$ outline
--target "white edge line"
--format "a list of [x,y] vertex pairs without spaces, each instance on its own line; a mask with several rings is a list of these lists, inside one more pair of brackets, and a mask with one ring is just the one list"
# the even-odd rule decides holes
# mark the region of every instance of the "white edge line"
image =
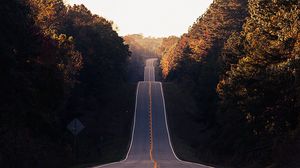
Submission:
[[214,167],[204,165],[202,164],[191,162],[184,161],[178,158],[175,152],[174,153],[173,145],[171,141],[169,130],[167,118],[165,103],[163,90],[162,85],[162,83],[160,82],[158,82],[160,85],[162,98],[163,102],[164,112],[165,118],[165,122],[167,130],[168,137],[169,143],[169,144],[174,155],[177,160],[184,163],[197,165],[202,166],[209,168],[213,168]]
[[132,147],[134,136],[135,132],[136,120],[137,104],[137,100],[139,91],[139,87],[141,82],[138,82],[137,88],[136,90],[136,94],[135,107],[134,118],[132,130],[131,140],[129,148],[127,153],[125,159],[124,159],[120,161],[115,162],[102,165],[93,167],[90,168],[99,168],[111,165],[116,164],[123,162],[127,160]]

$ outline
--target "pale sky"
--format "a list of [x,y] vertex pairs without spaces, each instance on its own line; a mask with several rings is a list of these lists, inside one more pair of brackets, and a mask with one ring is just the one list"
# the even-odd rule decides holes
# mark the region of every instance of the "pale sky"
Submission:
[[195,22],[198,17],[204,13],[213,0],[64,0],[71,4],[83,4],[94,13],[113,21],[119,29],[119,34],[123,36],[129,34],[143,34],[144,36],[163,37],[174,35],[179,36],[187,32],[189,27]]

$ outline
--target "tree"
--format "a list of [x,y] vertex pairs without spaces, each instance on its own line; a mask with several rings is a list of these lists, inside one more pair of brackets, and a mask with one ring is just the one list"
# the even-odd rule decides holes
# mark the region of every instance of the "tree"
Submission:
[[61,26],[61,20],[64,16],[66,12],[66,7],[64,4],[63,0],[28,0],[28,2],[31,8],[33,17],[35,19],[35,23],[42,29],[44,33],[48,35],[52,35],[56,33],[58,28]]
[[[129,56],[128,46],[124,42],[112,28],[110,21],[96,15],[92,15],[90,11],[83,6],[67,7],[62,0],[5,0],[0,2],[0,17],[1,21],[0,30],[2,36],[0,43],[1,60],[0,65],[1,83],[0,91],[1,95],[0,106],[0,167],[22,167],[26,168],[45,167],[69,167],[72,162],[72,145],[73,141],[66,132],[65,127],[74,113],[86,111],[88,105],[95,107],[97,112],[96,117],[108,115],[99,113],[101,105],[109,93],[114,89],[120,89],[126,80],[127,60]],[[96,144],[90,142],[98,140],[98,136],[104,135],[103,131],[101,135],[90,136],[89,142],[96,149]],[[129,129],[129,119],[122,123],[127,123]],[[70,107],[80,110],[74,112]]]
[[179,40],[179,38],[174,36],[171,36],[167,38],[164,38],[161,45],[159,49],[162,56],[161,62],[162,74],[164,78],[166,78],[170,71],[172,67],[172,63],[174,62],[173,57],[176,45]]
[[[205,14],[198,18],[197,20],[189,30],[187,34],[183,35],[173,50],[164,55],[162,64],[164,76],[168,79],[177,81],[192,91],[200,109],[197,118],[205,118],[208,120],[207,124],[211,126],[215,124],[215,113],[217,110],[217,105],[218,97],[215,89],[222,71],[220,67],[222,58],[221,56],[222,49],[226,40],[230,37],[232,33],[240,31],[247,15],[247,2],[240,0],[233,0],[227,1],[219,0],[213,2]],[[190,50],[187,54],[186,51],[187,46]],[[189,55],[187,60],[185,55]],[[188,60],[189,64],[185,63]]]
[[[240,34],[234,34],[227,42],[227,44],[223,51],[223,55],[225,58],[225,71],[227,71],[221,79],[218,85],[217,90],[221,99],[221,104],[220,117],[229,119],[221,122],[223,126],[224,132],[228,132],[237,126],[231,122],[238,123],[244,126],[244,130],[239,132],[247,132],[248,146],[242,145],[247,150],[252,151],[260,146],[264,146],[268,149],[272,148],[273,144],[279,141],[281,138],[289,136],[289,132],[297,127],[299,112],[295,110],[295,99],[296,95],[295,88],[295,76],[293,63],[295,59],[295,52],[298,48],[297,43],[299,40],[299,26],[297,23],[299,20],[299,2],[295,1],[269,1],[251,0],[249,3],[249,10],[250,16],[244,26],[244,30]],[[263,150],[267,159],[271,160],[268,150]],[[240,137],[239,133],[232,137]],[[232,125],[227,128],[226,125]]]

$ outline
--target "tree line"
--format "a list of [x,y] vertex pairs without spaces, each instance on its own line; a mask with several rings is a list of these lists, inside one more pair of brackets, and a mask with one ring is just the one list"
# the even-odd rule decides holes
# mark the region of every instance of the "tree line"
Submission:
[[129,45],[129,49],[131,53],[129,69],[129,75],[130,73],[129,79],[131,82],[135,82],[142,81],[144,77],[143,70],[144,72],[144,64],[147,58],[161,57],[161,54],[160,47],[164,38],[146,37],[145,37],[141,34],[132,34],[124,36],[125,43]]
[[[72,154],[75,149],[72,145],[73,141],[65,126],[74,118],[84,116],[86,111],[94,111],[94,118],[103,118],[109,121],[102,120],[104,127],[108,122],[115,123],[112,119],[115,113],[109,112],[105,113],[101,110],[107,106],[108,102],[114,99],[111,95],[116,88],[120,88],[127,80],[127,66],[130,54],[129,47],[125,45],[123,40],[112,27],[113,23],[100,16],[92,14],[84,5],[69,6],[64,4],[63,0],[1,0],[0,5],[0,30],[1,34],[0,45],[1,64],[0,69],[1,78],[0,89],[1,98],[0,103],[0,167],[66,167],[72,164]],[[99,135],[90,135],[90,145],[100,142],[100,135],[113,134],[109,132],[103,133],[98,131]],[[97,147],[91,146],[88,150]]]
[[[167,46],[162,56],[161,65],[163,72],[166,81],[173,81],[180,84],[181,88],[190,90],[197,103],[199,110],[195,117],[201,124],[205,123],[205,129],[210,136],[207,144],[197,144],[196,148],[215,157],[215,160],[203,157],[202,159],[214,163],[239,167],[244,166],[260,167],[269,166],[280,167],[284,166],[293,167],[299,155],[299,146],[297,142],[300,138],[299,131],[299,97],[300,93],[299,86],[300,21],[300,5],[298,0],[287,1],[283,0],[270,1],[262,0],[214,0],[205,14],[199,17],[186,34],[182,35],[177,42]],[[198,136],[203,133],[199,131]]]

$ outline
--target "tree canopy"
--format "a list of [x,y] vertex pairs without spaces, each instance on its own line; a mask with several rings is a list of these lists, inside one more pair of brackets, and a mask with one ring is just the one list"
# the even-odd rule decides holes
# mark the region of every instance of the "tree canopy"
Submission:
[[217,156],[224,156],[223,159],[233,158],[230,165],[246,166],[252,161],[261,166],[265,166],[269,163],[280,165],[278,157],[289,142],[299,138],[299,87],[299,27],[299,1],[295,0],[288,1],[280,0],[271,1],[263,0],[233,0],[227,1],[215,0],[204,15],[200,17],[190,28],[189,32],[182,36],[175,46],[162,55],[161,66],[166,80],[178,82],[185,89],[191,90],[199,108],[198,114],[199,122],[206,122],[213,135],[214,139],[204,147],[200,143],[198,148],[202,150],[207,149],[209,154],[214,150]]
[[[62,0],[2,0],[0,4],[0,31],[2,36],[0,40],[1,63],[1,83],[0,91],[1,95],[0,108],[0,167],[68,167],[72,162],[73,141],[67,133],[66,126],[70,120],[81,115],[86,115],[87,108],[86,104],[96,107],[100,104],[105,104],[106,95],[111,94],[114,89],[119,88],[126,82],[127,72],[127,63],[130,53],[122,38],[112,29],[112,22],[93,14],[83,5],[66,6]],[[91,140],[99,138],[90,135]],[[105,116],[102,112],[95,116]],[[100,111],[100,107],[95,110]]]

